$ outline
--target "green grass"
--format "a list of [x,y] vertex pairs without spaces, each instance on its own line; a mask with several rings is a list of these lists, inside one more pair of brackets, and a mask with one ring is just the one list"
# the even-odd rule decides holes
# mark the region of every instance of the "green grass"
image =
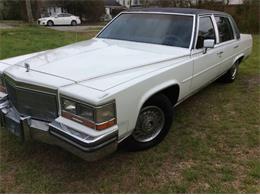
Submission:
[[[239,79],[234,83],[230,84],[213,83],[209,86],[177,107],[175,121],[169,134],[161,144],[151,150],[135,153],[131,153],[120,150],[107,158],[93,163],[86,162],[58,148],[39,143],[30,143],[20,144],[15,138],[2,130],[0,134],[0,193],[142,193],[239,193],[243,192],[252,193],[260,192],[260,139],[260,61],[259,56],[260,36],[255,34],[253,55],[241,64]],[[94,36],[93,32],[89,33],[69,33],[59,32],[40,27],[30,26],[26,26],[13,29],[0,31],[0,58],[4,58],[57,47]]]
[[52,30],[45,27],[31,26],[21,26],[21,27],[8,30],[0,30],[0,59],[2,59],[14,56],[40,51],[59,47],[75,42],[88,39],[94,36],[97,32],[93,31],[84,33],[79,33],[61,32]]

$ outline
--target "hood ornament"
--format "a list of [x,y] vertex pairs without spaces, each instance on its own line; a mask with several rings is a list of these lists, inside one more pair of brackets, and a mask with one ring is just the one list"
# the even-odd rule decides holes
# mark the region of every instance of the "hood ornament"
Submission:
[[30,65],[27,63],[25,63],[24,66],[26,68],[26,72],[29,72],[30,70]]

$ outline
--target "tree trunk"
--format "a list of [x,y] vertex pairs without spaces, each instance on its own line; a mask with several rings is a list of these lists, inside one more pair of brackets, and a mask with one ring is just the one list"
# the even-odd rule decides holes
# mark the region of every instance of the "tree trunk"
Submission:
[[33,23],[33,18],[32,14],[31,1],[30,0],[26,0],[25,2],[26,4],[27,18],[27,19],[29,23]]

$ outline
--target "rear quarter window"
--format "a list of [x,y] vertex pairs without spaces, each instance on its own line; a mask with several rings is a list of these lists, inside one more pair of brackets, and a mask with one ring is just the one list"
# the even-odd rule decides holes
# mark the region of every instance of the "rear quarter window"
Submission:
[[233,40],[234,38],[234,34],[231,23],[230,22],[228,18],[227,17],[215,16],[216,21],[218,28],[219,33],[219,37],[220,43],[227,42],[225,41]]

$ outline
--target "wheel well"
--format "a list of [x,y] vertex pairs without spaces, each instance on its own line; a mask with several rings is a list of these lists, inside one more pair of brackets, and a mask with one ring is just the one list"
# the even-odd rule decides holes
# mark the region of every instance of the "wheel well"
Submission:
[[[177,102],[179,97],[179,94],[180,90],[179,85],[175,84],[176,85],[173,85],[162,90],[158,92],[152,96],[153,97],[154,95],[161,94],[165,95],[170,101],[172,104],[173,107]],[[149,100],[151,98],[150,96]]]
[[243,61],[244,57],[245,56],[242,56],[235,61],[239,63],[239,64]]
[[50,22],[55,23],[51,20],[48,20],[47,23]]

